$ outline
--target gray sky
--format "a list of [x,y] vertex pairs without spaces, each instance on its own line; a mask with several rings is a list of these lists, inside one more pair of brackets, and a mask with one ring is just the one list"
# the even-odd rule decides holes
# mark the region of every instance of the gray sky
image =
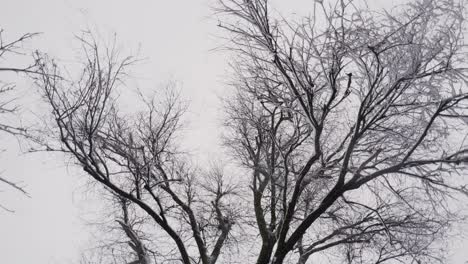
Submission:
[[[140,57],[147,58],[132,69],[132,77],[127,86],[138,87],[146,92],[172,81],[177,81],[184,97],[191,100],[189,131],[186,138],[191,150],[203,160],[208,160],[219,155],[219,114],[218,95],[222,95],[227,88],[223,80],[228,68],[225,54],[212,51],[222,41],[213,36],[217,33],[216,22],[212,17],[208,0],[173,1],[151,0],[122,1],[118,0],[41,0],[16,0],[3,2],[0,11],[0,27],[5,29],[5,37],[13,38],[27,32],[44,32],[41,36],[32,40],[28,48],[41,50],[67,62],[74,61],[77,49],[72,36],[87,27],[96,28],[105,38],[115,31],[123,51],[134,52],[140,47]],[[80,172],[63,165],[68,161],[62,157],[46,154],[20,155],[16,141],[10,137],[0,138],[0,146],[7,146],[9,150],[1,154],[0,165],[3,176],[24,181],[32,197],[30,200],[0,186],[0,200],[6,205],[17,211],[13,214],[0,211],[0,263],[24,264],[76,263],[80,250],[88,246],[89,228],[85,228],[83,219],[89,211],[89,205],[95,200],[84,197]],[[295,0],[291,1],[277,1],[286,13],[309,7],[313,0]],[[457,264],[468,260],[468,252],[462,249],[466,242],[460,241],[452,245],[453,256],[450,263]],[[17,79],[18,88],[25,94],[27,89],[32,89],[29,83]],[[385,6],[402,1],[377,1],[378,5]],[[22,108],[25,112],[35,110],[34,104]]]

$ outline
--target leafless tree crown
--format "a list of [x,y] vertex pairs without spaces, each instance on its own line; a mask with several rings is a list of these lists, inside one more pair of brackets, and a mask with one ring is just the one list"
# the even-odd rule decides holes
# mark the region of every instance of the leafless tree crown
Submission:
[[[463,36],[465,24],[463,2],[447,0],[412,1],[396,13],[369,11],[362,2],[343,0],[333,2],[315,1],[313,15],[298,22],[278,16],[267,0],[219,0],[217,10],[222,17],[220,24],[230,38],[229,50],[236,56],[232,61],[234,94],[226,99],[225,145],[245,174],[239,177],[239,185],[230,184],[221,168],[201,169],[192,166],[185,155],[179,151],[176,140],[185,108],[177,93],[171,92],[142,100],[146,110],[130,117],[123,114],[116,100],[116,92],[133,60],[130,56],[122,59],[114,48],[103,48],[90,36],[80,38],[86,58],[80,78],[72,82],[60,77],[60,67],[40,53],[40,73],[36,81],[52,111],[54,127],[50,134],[58,141],[45,141],[47,150],[59,150],[70,154],[83,171],[115,195],[121,216],[115,216],[136,263],[256,263],[260,264],[309,263],[328,259],[331,263],[443,263],[444,252],[438,250],[451,225],[458,219],[451,205],[452,198],[468,192],[461,177],[468,161],[468,145],[465,139],[468,130],[466,52]],[[145,216],[145,230],[154,227],[158,237],[147,238],[135,222]]]
[[205,172],[193,167],[179,150],[175,141],[176,135],[181,126],[181,118],[186,108],[176,92],[169,90],[150,98],[142,97],[141,103],[145,105],[145,110],[129,118],[120,112],[116,100],[117,90],[126,74],[126,70],[135,60],[131,57],[120,58],[116,49],[112,48],[101,49],[91,34],[85,34],[81,41],[86,59],[79,81],[70,81],[60,77],[59,67],[54,61],[39,53],[41,75],[35,80],[41,88],[46,102],[51,106],[55,127],[54,133],[59,139],[59,145],[49,141],[41,142],[47,150],[56,150],[70,153],[78,164],[84,171],[114,194],[121,205],[123,214],[127,215],[128,206],[138,207],[139,213],[151,217],[151,227],[157,224],[161,243],[155,245],[154,254],[148,251],[143,239],[136,233],[127,217],[116,220],[129,240],[129,244],[138,259],[136,263],[149,263],[150,259],[187,263],[215,263],[220,255],[222,247],[226,244],[236,217],[236,211],[226,203],[235,193],[235,188],[224,181],[221,169]]
[[230,36],[230,48],[237,56],[234,63],[236,95],[227,103],[228,131],[226,141],[241,164],[252,171],[251,184],[257,230],[261,237],[261,248],[256,263],[306,262],[313,255],[325,256],[332,254],[345,263],[380,263],[393,261],[426,263],[442,261],[433,247],[454,218],[449,212],[446,198],[453,192],[468,193],[456,176],[465,169],[468,160],[466,140],[467,128],[466,48],[463,41],[464,19],[463,3],[454,1],[413,1],[396,14],[372,12],[361,6],[366,3],[355,1],[316,1],[312,16],[296,22],[275,15],[270,3],[265,0],[220,0],[219,11],[227,16],[219,24]]

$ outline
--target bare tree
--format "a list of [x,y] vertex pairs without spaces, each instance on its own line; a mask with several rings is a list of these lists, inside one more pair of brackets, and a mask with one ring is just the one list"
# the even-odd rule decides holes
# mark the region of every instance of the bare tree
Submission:
[[[138,208],[138,215],[151,218],[151,227],[157,226],[157,236],[152,238],[161,241],[154,250],[162,257],[156,261],[191,263],[216,263],[222,254],[222,249],[228,243],[238,213],[228,202],[236,195],[235,186],[228,183],[219,170],[211,177],[206,177],[207,173],[191,165],[185,154],[179,150],[176,142],[177,134],[181,126],[181,118],[186,108],[176,92],[169,89],[150,98],[141,97],[141,103],[145,106],[144,110],[130,117],[120,109],[117,101],[118,89],[123,83],[127,68],[136,60],[131,57],[120,58],[114,44],[109,47],[100,47],[92,34],[86,33],[79,39],[83,48],[84,60],[81,74],[77,80],[67,80],[61,76],[59,66],[45,55],[38,53],[40,74],[36,81],[42,92],[45,100],[51,108],[54,122],[52,130],[47,133],[58,140],[42,140],[46,150],[62,151],[71,155],[78,166],[82,167],[84,172],[121,200]],[[133,250],[138,253],[139,263],[148,263],[144,251],[153,249],[143,245],[127,221],[119,220],[120,226],[130,240]]]
[[[0,28],[0,74],[8,72],[21,73],[23,74],[34,73],[35,64],[33,63],[27,66],[19,67],[12,66],[13,62],[11,56],[18,55],[25,55],[23,49],[23,43],[34,37],[37,33],[27,33],[13,40],[6,40],[4,37],[4,30]],[[14,135],[25,135],[26,129],[18,125],[9,123],[7,122],[7,118],[11,116],[17,112],[18,107],[15,103],[15,98],[11,94],[16,85],[9,82],[5,82],[2,76],[0,80],[0,134],[8,133]],[[23,194],[29,196],[25,189],[17,183],[2,177],[0,177],[0,182],[9,186],[17,190]],[[0,207],[11,212],[11,210],[0,204]]]
[[290,21],[275,13],[268,0],[219,0],[218,12],[225,15],[219,25],[229,33],[229,49],[234,53],[235,95],[227,101],[226,143],[233,151],[235,159],[252,172],[250,182],[256,228],[260,236],[261,246],[255,263],[306,263],[314,255],[316,260],[332,257],[336,263],[443,263],[443,252],[437,249],[451,224],[457,219],[451,197],[458,194],[467,194],[466,179],[460,178],[468,162],[468,145],[465,139],[468,132],[466,47],[463,40],[465,1],[412,1],[395,14],[369,11],[363,2],[348,0],[315,2],[312,16],[298,21]]
[[[235,52],[233,82],[236,92],[226,100],[226,125],[225,143],[245,174],[238,184],[251,189],[247,196],[220,169],[204,170],[194,167],[176,143],[185,107],[177,94],[171,91],[141,100],[146,109],[136,114],[125,113],[118,103],[117,96],[129,66],[135,61],[132,57],[120,58],[114,46],[102,48],[90,34],[80,39],[85,56],[80,77],[72,81],[60,77],[60,67],[45,55],[38,53],[40,74],[36,81],[52,111],[53,128],[42,143],[49,150],[63,151],[93,179],[116,197],[124,215],[131,208],[135,218],[120,217],[118,222],[133,255],[139,263],[145,263],[147,252],[158,252],[148,261],[168,263],[228,263],[227,255],[236,254],[237,262],[262,264],[307,263],[329,259],[333,263],[443,263],[444,252],[439,250],[451,227],[459,218],[455,211],[454,198],[468,193],[461,177],[468,163],[467,122],[466,51],[462,36],[465,23],[463,4],[448,0],[415,1],[403,7],[399,13],[373,12],[365,8],[363,2],[342,0],[331,3],[315,2],[314,15],[297,22],[287,20],[271,13],[272,8],[266,0],[219,0],[219,12],[229,15],[219,25],[229,33],[231,51]],[[247,245],[248,252],[231,250],[231,242]],[[140,229],[129,219],[143,219],[147,225]],[[144,237],[155,230],[150,239]]]

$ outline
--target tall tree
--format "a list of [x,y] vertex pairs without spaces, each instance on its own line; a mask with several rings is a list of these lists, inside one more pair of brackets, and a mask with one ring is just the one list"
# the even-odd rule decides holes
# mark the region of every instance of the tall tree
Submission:
[[[227,244],[237,216],[236,209],[228,203],[236,194],[234,185],[228,184],[220,170],[205,172],[194,167],[177,147],[176,135],[181,127],[181,118],[186,108],[176,92],[169,89],[150,98],[141,97],[141,102],[146,108],[129,119],[119,107],[116,98],[128,68],[135,60],[131,57],[120,58],[114,44],[111,48],[99,46],[92,34],[86,33],[80,39],[85,57],[82,70],[77,81],[61,77],[59,66],[45,55],[38,53],[40,74],[36,80],[43,93],[44,98],[52,110],[54,125],[50,135],[55,136],[58,141],[42,141],[47,150],[62,151],[71,155],[79,166],[90,176],[122,201],[138,208],[140,215],[150,217],[152,227],[157,226],[159,239],[164,238],[163,242],[157,245],[156,250],[163,260],[179,261],[186,264],[192,263],[215,264],[221,254],[222,247]],[[120,221],[121,227],[134,246],[133,250],[140,251],[133,237],[131,226],[124,221]]]
[[453,193],[467,194],[466,179],[460,179],[468,161],[468,145],[465,139],[468,132],[466,47],[463,38],[465,23],[463,1],[412,1],[395,14],[366,10],[364,2],[348,0],[315,2],[312,16],[294,22],[274,13],[268,0],[220,0],[219,11],[227,15],[219,24],[231,36],[230,47],[236,55],[234,63],[236,95],[227,104],[229,120],[227,142],[243,166],[250,169],[253,205],[261,246],[256,262],[260,264],[289,262],[306,263],[311,256],[337,254],[343,263],[381,263],[385,262],[420,263],[443,262],[435,246],[455,218],[450,207],[450,198]]
[[[119,220],[141,264],[148,260],[137,252],[158,252],[156,261],[191,263],[310,263],[328,258],[334,263],[443,263],[444,252],[439,248],[451,225],[458,220],[452,198],[467,192],[462,175],[468,163],[467,122],[468,97],[465,44],[462,37],[465,24],[463,4],[449,0],[414,1],[402,7],[399,13],[373,12],[365,8],[364,2],[342,0],[331,3],[315,2],[314,15],[296,22],[271,13],[272,8],[267,0],[219,0],[219,12],[226,14],[219,25],[229,33],[234,69],[234,94],[226,99],[226,123],[225,144],[245,174],[235,186],[221,169],[195,169],[178,147],[177,138],[185,106],[174,91],[141,100],[146,109],[132,116],[123,112],[116,98],[127,69],[133,62],[132,57],[120,58],[114,48],[103,48],[89,35],[81,39],[85,56],[81,73],[76,80],[60,79],[60,66],[40,53],[40,74],[36,80],[52,113],[53,129],[46,135],[53,137],[43,141],[48,150],[60,150],[70,155],[86,174],[122,201],[139,216],[150,219],[149,225],[164,242],[154,245],[144,244],[129,222]],[[231,250],[231,242],[249,246],[249,251]]]

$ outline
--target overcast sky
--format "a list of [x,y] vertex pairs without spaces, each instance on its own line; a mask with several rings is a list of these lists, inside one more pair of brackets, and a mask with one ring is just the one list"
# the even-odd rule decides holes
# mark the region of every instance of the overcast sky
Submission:
[[[140,50],[140,57],[146,58],[134,68],[128,85],[147,91],[160,87],[170,81],[176,81],[184,97],[190,99],[190,124],[185,137],[191,149],[201,161],[216,158],[220,154],[219,139],[219,97],[228,89],[225,78],[228,68],[226,55],[218,51],[213,51],[222,41],[214,36],[219,33],[208,0],[137,0],[133,1],[109,0],[11,0],[4,1],[0,7],[0,28],[5,29],[5,38],[13,38],[27,32],[43,32],[40,36],[29,42],[28,50],[38,49],[66,62],[72,62],[77,51],[74,35],[89,27],[96,30],[105,38],[116,32],[122,48],[130,53]],[[0,263],[24,264],[77,263],[80,251],[88,246],[89,232],[84,220],[90,211],[89,206],[94,200],[84,196],[80,171],[66,166],[66,161],[63,157],[46,154],[21,155],[15,140],[10,137],[2,137],[0,143],[9,149],[0,155],[0,170],[6,178],[24,181],[32,198],[25,198],[1,186],[0,198],[3,204],[17,211],[13,214],[0,211]],[[308,10],[313,0],[280,1],[279,8],[287,14],[299,10]],[[468,243],[462,241],[452,244],[453,255],[449,263],[458,264],[468,260],[468,252],[462,248]],[[33,89],[30,83],[17,80],[19,90],[26,94],[28,89]],[[376,5],[383,7],[402,1],[377,1]],[[32,111],[35,105],[24,106],[22,111]]]

